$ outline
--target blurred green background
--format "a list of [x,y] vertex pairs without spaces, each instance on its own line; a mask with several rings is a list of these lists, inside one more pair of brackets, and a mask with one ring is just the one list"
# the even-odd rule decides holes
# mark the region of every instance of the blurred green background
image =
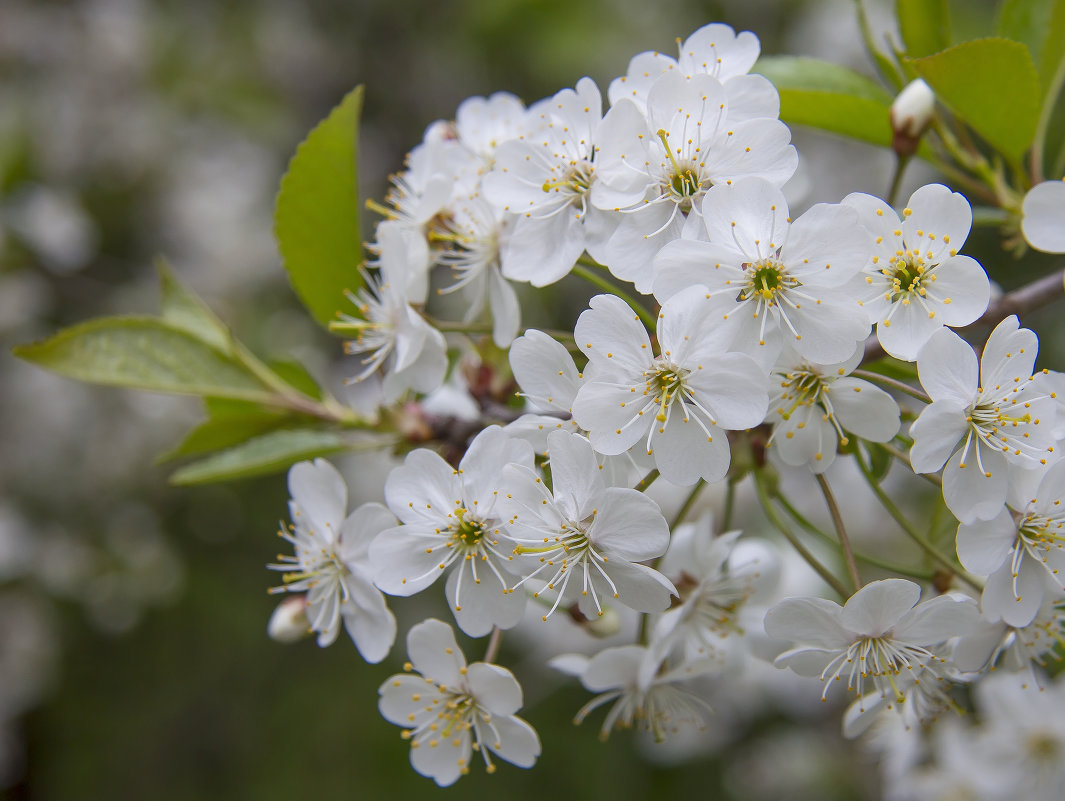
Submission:
[[[429,122],[448,117],[464,97],[507,89],[531,103],[588,74],[605,87],[643,49],[675,50],[674,40],[715,19],[759,34],[764,52],[815,55],[865,69],[850,1],[734,0],[730,2],[608,0],[351,0],[229,0],[4,0],[0,5],[0,336],[0,435],[6,456],[0,468],[0,785],[9,799],[289,799],[412,798],[484,792],[515,799],[697,797],[728,799],[849,799],[877,797],[875,771],[856,749],[838,738],[838,719],[796,722],[774,713],[745,724],[711,755],[671,768],[644,760],[624,733],[599,743],[596,717],[577,729],[569,721],[588,696],[574,682],[534,678],[523,715],[540,731],[544,755],[531,773],[503,765],[494,777],[477,770],[446,792],[408,768],[408,747],[376,711],[376,688],[402,662],[402,642],[384,665],[366,666],[345,638],[325,651],[308,642],[283,647],[265,637],[275,530],[287,497],[282,476],[205,489],[173,489],[153,457],[174,443],[198,415],[196,402],[79,386],[15,361],[8,348],[94,315],[153,311],[156,291],[151,261],[159,253],[260,353],[304,359],[319,376],[338,384],[337,344],[315,328],[288,290],[270,235],[273,196],[289,155],[308,130],[356,83],[367,84],[361,145],[363,195],[377,197]],[[891,159],[866,147],[829,144],[796,131],[800,152],[816,166],[819,146],[848,161],[832,179],[811,171],[808,190],[818,199],[837,199],[849,191],[885,192]],[[992,273],[1008,287],[1050,266],[1050,260],[1031,257],[1022,276],[990,236],[977,242]],[[954,18],[959,37],[987,27],[991,3],[957,3]],[[396,605],[403,630],[422,613],[416,600]],[[367,468],[362,493],[372,499],[382,479]],[[532,659],[504,644],[504,665]],[[888,9],[873,2],[873,18],[886,26]]]

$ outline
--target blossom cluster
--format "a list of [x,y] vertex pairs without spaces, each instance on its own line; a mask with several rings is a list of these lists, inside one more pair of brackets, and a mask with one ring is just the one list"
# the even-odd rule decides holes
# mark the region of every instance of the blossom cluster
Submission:
[[[886,200],[859,192],[793,216],[783,189],[799,162],[772,83],[751,71],[760,52],[756,36],[711,23],[680,43],[677,57],[643,52],[603,95],[591,78],[528,106],[505,92],[462,102],[453,121],[433,123],[391,183],[362,283],[333,327],[346,336],[359,403],[388,404],[439,389],[452,365],[448,332],[480,326],[504,349],[524,406],[510,416],[486,411],[461,387],[462,404],[482,426],[453,464],[431,448],[412,449],[385,479],[383,501],[348,511],[344,479],[323,459],[296,465],[289,474],[292,523],[281,531],[296,551],[273,566],[300,600],[278,608],[276,631],[316,632],[320,646],[334,642],[342,624],[368,663],[386,658],[398,631],[384,596],[412,596],[440,583],[455,623],[470,638],[492,636],[485,661],[468,665],[448,623],[431,618],[407,633],[408,670],[381,685],[380,712],[410,739],[413,768],[446,786],[468,770],[474,750],[493,771],[494,758],[529,768],[541,750],[534,729],[518,716],[523,694],[512,672],[494,664],[500,633],[577,620],[589,635],[618,614],[641,620],[639,633],[590,655],[555,651],[550,664],[596,694],[576,717],[611,703],[601,730],[638,725],[662,740],[682,729],[712,725],[707,689],[723,677],[771,663],[819,683],[822,699],[837,682],[855,695],[842,724],[849,737],[903,718],[906,730],[958,705],[954,693],[996,668],[1036,671],[1060,638],[1065,600],[1065,478],[1061,373],[1035,367],[1039,340],[1012,315],[998,323],[978,353],[953,330],[974,323],[988,310],[992,287],[981,263],[962,253],[974,219],[967,198],[939,183],[920,187],[899,212]],[[793,473],[819,485],[836,512],[825,471],[845,459],[869,475],[874,454],[934,478],[957,525],[955,570],[931,582],[919,572],[862,583],[851,558],[853,586],[838,602],[815,596],[782,598],[781,575],[789,563],[775,541],[727,531],[690,511],[703,487],[752,481],[765,494],[765,472]],[[567,331],[522,330],[519,297],[574,274],[602,288]],[[687,504],[669,517],[651,487],[654,481],[690,490]],[[435,310],[452,292],[461,295],[460,322],[444,323]],[[891,356],[897,372],[860,369],[871,347]],[[844,553],[851,549],[841,520],[835,520]]]

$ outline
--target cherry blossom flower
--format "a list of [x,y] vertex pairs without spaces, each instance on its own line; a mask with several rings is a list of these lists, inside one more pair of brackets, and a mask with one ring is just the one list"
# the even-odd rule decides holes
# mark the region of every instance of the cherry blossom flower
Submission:
[[626,303],[611,295],[594,296],[576,324],[575,335],[578,346],[587,351],[592,376],[579,390],[573,408],[575,421],[588,431],[593,447],[602,454],[621,454],[642,440],[664,478],[675,484],[691,485],[701,477],[710,482],[723,478],[731,460],[725,429],[746,429],[763,421],[768,402],[767,378],[754,361],[744,354],[728,352],[730,334],[710,312],[711,301],[705,288],[696,286],[678,294],[660,308],[657,331],[661,354],[654,356],[645,328]]
[[496,772],[493,756],[522,768],[531,768],[542,750],[535,729],[515,714],[522,706],[522,689],[511,672],[499,666],[484,662],[467,663],[450,626],[436,619],[428,619],[412,627],[407,636],[409,661],[405,669],[416,672],[394,675],[380,686],[379,710],[385,719],[404,728],[403,737],[411,742],[411,764],[417,772],[431,778],[440,786],[449,786],[468,772],[473,752],[480,753],[488,773]]
[[512,280],[529,282],[538,287],[549,285],[567,275],[585,248],[597,259],[598,248],[606,239],[612,224],[606,214],[591,206],[589,192],[596,178],[595,147],[602,115],[602,103],[599,91],[592,79],[584,78],[577,83],[576,90],[566,89],[530,109],[530,114],[539,113],[543,122],[540,127],[498,147],[494,171],[484,176],[482,186],[484,198],[516,217],[513,230],[501,246],[502,274]]
[[824,684],[823,698],[833,682],[846,678],[848,690],[863,696],[870,682],[882,696],[892,695],[901,701],[904,690],[914,682],[924,680],[919,676],[924,668],[936,675],[946,670],[945,658],[936,654],[934,647],[975,627],[979,618],[976,604],[970,599],[943,595],[918,603],[922,589],[911,581],[893,578],[869,583],[849,599],[843,607],[822,598],[787,598],[769,610],[765,619],[765,630],[774,639],[796,643],[795,647],[780,654],[775,661],[778,667],[789,667],[799,675],[819,677]]
[[961,523],[957,533],[957,549],[959,558],[966,569],[987,579],[981,600],[983,614],[992,619],[1001,617],[1008,624],[1019,627],[1028,625],[1039,611],[1047,595],[1065,593],[1065,462],[1058,462],[1046,471],[1034,492],[1025,497],[1012,487],[1010,502],[993,519]]
[[715,670],[715,664],[709,660],[683,664],[671,670],[660,671],[657,656],[644,646],[628,645],[604,649],[590,659],[569,653],[553,659],[548,664],[563,672],[577,676],[588,691],[600,693],[580,709],[574,720],[578,725],[597,707],[613,702],[600,730],[600,738],[606,740],[613,729],[638,727],[652,733],[656,741],[660,742],[683,731],[702,727],[706,715],[712,711],[706,702],[683,686],[684,682]]
[[818,204],[791,223],[787,203],[780,189],[763,179],[752,177],[710,187],[703,200],[702,217],[709,241],[677,240],[666,245],[654,260],[654,295],[662,301],[692,284],[705,285],[721,310],[720,316],[736,326],[736,348],[752,354],[768,367],[773,363],[785,339],[804,357],[822,364],[845,360],[868,334],[870,326],[861,309],[839,288],[865,264],[868,249],[854,210],[840,205]]
[[685,40],[677,40],[679,54],[677,59],[658,52],[645,52],[632,57],[626,75],[612,81],[608,92],[611,105],[627,99],[644,108],[652,84],[663,74],[675,72],[689,79],[706,73],[722,83],[726,90],[732,118],[736,120],[764,117],[775,118],[779,115],[779,96],[774,86],[762,76],[748,74],[760,54],[760,42],[754,33],[746,30],[737,34],[733,28],[723,23],[711,23],[700,28]]
[[270,565],[271,569],[281,571],[284,584],[270,592],[306,592],[305,607],[302,611],[311,630],[318,633],[318,644],[323,647],[334,643],[339,631],[341,622],[365,660],[371,663],[379,662],[387,655],[396,636],[396,622],[381,593],[374,585],[368,555],[369,543],[382,531],[395,523],[395,518],[380,504],[366,503],[347,516],[347,488],[342,477],[330,463],[322,459],[294,464],[288,475],[292,524],[286,531],[284,527],[278,534],[294,546],[295,556],[279,555],[279,563]]
[[971,323],[986,311],[990,295],[990,284],[982,267],[974,259],[957,253],[967,238],[972,222],[971,208],[964,196],[937,183],[919,188],[910,198],[901,220],[886,202],[870,195],[857,193],[846,196],[842,204],[856,210],[869,237],[870,259],[852,288],[876,329],[877,336],[886,353],[906,361],[914,361],[920,349],[933,333],[944,326],[958,327]]
[[824,472],[834,461],[838,444],[848,445],[847,431],[871,442],[888,442],[898,433],[900,413],[897,403],[889,394],[864,380],[850,377],[849,373],[860,363],[864,350],[859,346],[852,357],[843,362],[829,365],[817,365],[804,360],[787,346],[770,377],[774,382],[767,420],[774,426],[770,441],[771,452],[785,464],[796,467],[807,466],[815,473]]
[[1042,182],[1030,189],[1024,198],[1022,205],[1021,231],[1025,239],[1034,249],[1050,253],[1065,253],[1065,177],[1061,180]]
[[579,435],[556,431],[547,436],[552,488],[549,492],[543,481],[530,467],[513,464],[502,468],[508,493],[500,506],[508,516],[507,533],[517,545],[511,570],[523,574],[521,584],[533,578],[546,582],[546,589],[557,594],[550,610],[542,617],[545,622],[561,602],[577,601],[584,616],[591,618],[603,616],[603,599],[612,599],[638,611],[649,612],[667,609],[676,588],[659,572],[638,562],[661,556],[669,542],[669,529],[656,502],[636,490],[606,486],[590,443]]
[[618,101],[604,118],[599,135],[598,178],[591,190],[591,201],[600,208],[620,212],[623,218],[602,251],[605,263],[616,277],[633,282],[638,291],[648,293],[652,286],[651,263],[656,253],[668,242],[680,237],[686,227],[697,237],[701,202],[708,187],[745,176],[759,176],[778,186],[791,177],[797,165],[797,155],[790,143],[790,131],[780,120],[764,118],[736,121],[729,117],[726,92],[716,79],[704,73],[689,79],[670,71],[656,81],[648,95],[646,116],[629,100]]
[[943,329],[933,334],[921,350],[917,363],[920,382],[933,402],[923,410],[909,431],[915,442],[909,457],[915,472],[925,473],[943,469],[943,495],[948,508],[964,524],[997,516],[1007,495],[1007,465],[1024,469],[1039,469],[1057,459],[1054,431],[1058,406],[1054,392],[1045,385],[1045,373],[1032,374],[1039,342],[1032,330],[1020,328],[1015,315],[1000,322],[989,336],[978,365],[973,349],[950,330]]
[[532,467],[533,453],[528,443],[508,437],[497,425],[484,429],[472,442],[456,470],[437,454],[424,448],[409,452],[403,464],[390,473],[385,484],[386,502],[403,524],[383,531],[369,547],[377,586],[390,595],[410,596],[422,590],[448,571],[445,593],[461,629],[472,637],[486,636],[493,627],[510,628],[520,620],[526,596],[509,590],[513,579],[508,569],[514,545],[505,532],[506,523],[498,503],[505,491],[502,484],[503,466],[514,463]]

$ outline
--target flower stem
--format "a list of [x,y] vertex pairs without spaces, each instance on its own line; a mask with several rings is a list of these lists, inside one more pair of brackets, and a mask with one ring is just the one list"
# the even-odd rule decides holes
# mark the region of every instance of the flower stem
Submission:
[[706,483],[701,477],[674,517],[669,526],[671,532],[679,525],[683,523]]
[[[933,573],[895,564],[871,555],[867,555],[855,552],[855,558],[859,561],[880,568],[889,572],[931,582]],[[777,500],[788,514],[804,529],[831,545],[839,547],[838,540],[815,525],[804,516],[782,495],[778,495]]]
[[804,546],[781,518],[772,505],[772,500],[766,487],[764,478],[758,470],[754,474],[756,490],[764,512],[770,522],[792,546],[796,551],[841,598],[849,598],[851,594],[830,570],[826,567]]
[[903,530],[913,541],[942,567],[952,574],[957,576],[978,591],[982,591],[982,586],[979,580],[969,574],[946,555],[940,551],[920,532],[910,523],[878,484],[860,453],[856,452],[856,458],[860,469],[868,484],[883,506]]
[[650,332],[655,332],[657,319],[640,302],[603,276],[583,266],[586,262],[582,259],[573,269],[572,273],[608,293],[618,297],[627,303],[640,318]]
[[893,388],[927,404],[931,403],[932,399],[924,392],[896,379],[875,372],[858,369],[851,372],[851,376],[860,378],[879,383],[887,387]]
[[734,512],[736,488],[737,481],[733,479],[729,479],[727,483],[724,509],[719,522],[717,533],[719,534],[730,530],[732,517]]
[[829,509],[840,543],[846,565],[856,592],[861,589],[862,585],[851,543],[845,528],[839,508],[826,478],[821,474],[814,474]]
[[894,206],[901,183],[902,176],[910,160],[910,156],[902,156],[896,153],[894,168],[891,182],[886,199],[889,206]]
[[659,476],[660,474],[658,469],[653,469],[633,488],[638,491],[642,492],[649,488]]

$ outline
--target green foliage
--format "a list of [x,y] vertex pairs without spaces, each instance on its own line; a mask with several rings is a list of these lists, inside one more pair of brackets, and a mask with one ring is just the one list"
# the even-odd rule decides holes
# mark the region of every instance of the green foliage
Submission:
[[1026,46],[1004,38],[986,38],[963,43],[931,56],[917,59],[912,62],[920,75],[934,90],[939,101],[1006,157],[1015,160],[1019,159],[1030,146],[1035,135],[1041,105],[1038,73]]
[[156,461],[163,462],[187,456],[195,456],[232,447],[280,426],[289,419],[288,415],[264,410],[223,416],[211,416],[187,434],[181,443],[170,451],[160,455]]
[[293,287],[304,304],[318,322],[324,326],[336,319],[336,312],[346,304],[344,291],[357,289],[362,280],[358,269],[363,259],[359,224],[360,214],[357,186],[357,136],[363,93],[361,85],[348,94],[299,146],[282,181],[275,214],[275,231],[283,261]]
[[1024,44],[1028,47],[1039,76],[1044,98],[1052,88],[1053,80],[1065,57],[1065,0],[1005,0],[1001,7],[996,27],[998,35]]
[[285,429],[271,432],[254,438],[179,469],[169,478],[174,485],[202,484],[260,475],[282,470],[296,462],[342,451],[351,448],[346,439],[334,432],[309,429]]
[[896,8],[900,31],[905,45],[905,52],[911,59],[933,54],[945,49],[951,45],[949,17],[949,9],[947,0],[897,0]]
[[148,317],[116,317],[96,319],[62,330],[46,341],[15,347],[15,355],[67,377],[94,383],[170,393],[211,396],[265,402],[273,397],[268,388],[241,364],[196,336],[166,320]]
[[787,123],[804,125],[882,146],[891,146],[892,133],[888,115],[893,96],[874,81],[839,65],[811,58],[782,56],[768,56],[760,59],[752,71],[763,74],[777,86],[781,99],[781,119]]
[[202,300],[179,282],[166,262],[161,258],[156,260],[156,267],[161,283],[161,318],[174,327],[181,329],[227,355],[232,355],[233,341],[228,328],[207,306]]

